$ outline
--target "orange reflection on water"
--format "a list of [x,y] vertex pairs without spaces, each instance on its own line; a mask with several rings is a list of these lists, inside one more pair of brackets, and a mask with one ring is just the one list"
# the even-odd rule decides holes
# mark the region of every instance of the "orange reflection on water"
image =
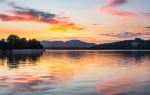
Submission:
[[[3,72],[0,72],[0,87],[3,89],[7,89],[8,93],[3,90],[0,90],[1,95],[15,94],[17,92],[21,93],[23,92],[28,93],[44,91],[54,91],[58,92],[65,91],[71,91],[67,92],[71,95],[74,95],[70,93],[71,92],[80,92],[85,91],[84,95],[94,88],[93,95],[101,94],[108,95],[124,95],[128,90],[130,88],[141,82],[149,83],[149,65],[150,67],[149,61],[149,57],[146,53],[128,52],[130,53],[125,52],[103,51],[46,51],[43,55],[39,56],[31,55],[13,55],[1,58],[1,62],[0,69]],[[62,95],[66,95],[63,92]],[[97,88],[97,91],[94,90]],[[74,89],[76,90],[69,90]]]
[[122,79],[111,80],[101,85],[97,88],[97,91],[100,93],[102,93],[106,95],[123,95],[127,92],[123,92],[121,91],[127,89],[127,88],[132,86],[135,80],[128,78],[120,78]]

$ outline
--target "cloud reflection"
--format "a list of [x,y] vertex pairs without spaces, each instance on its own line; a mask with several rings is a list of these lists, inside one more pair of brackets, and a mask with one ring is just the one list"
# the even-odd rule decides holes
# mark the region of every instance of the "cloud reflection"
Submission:
[[121,78],[123,79],[111,80],[103,84],[98,87],[98,92],[101,93],[105,94],[106,95],[125,95],[128,93],[124,91],[123,93],[122,90],[126,90],[127,88],[132,86],[133,85],[133,81],[135,80],[127,78]]

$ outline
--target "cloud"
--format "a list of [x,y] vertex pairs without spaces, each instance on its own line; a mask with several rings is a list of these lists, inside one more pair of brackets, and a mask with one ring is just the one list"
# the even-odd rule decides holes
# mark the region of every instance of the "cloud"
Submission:
[[7,4],[9,4],[12,8],[16,9],[12,11],[14,14],[20,16],[20,15],[24,17],[24,18],[27,17],[33,17],[39,20],[39,21],[47,23],[48,22],[52,19],[58,15],[50,13],[40,11],[35,9],[27,8],[19,6],[14,3],[10,2],[7,2]]
[[146,18],[150,19],[150,13],[148,12],[138,12],[140,13],[136,12],[126,11],[120,10],[118,9],[124,5],[128,4],[129,3],[128,0],[108,0],[108,4],[105,6],[100,8],[99,11],[102,13],[108,14],[114,16],[121,16],[119,17],[125,16],[123,17],[128,16],[137,16]]
[[114,7],[122,5],[128,3],[127,0],[109,0],[109,4],[106,6],[102,8]]
[[115,16],[135,16],[136,14],[131,12],[123,11],[114,10],[110,9],[106,9],[108,10],[101,10],[102,12]]
[[150,13],[148,12],[144,13],[142,13],[142,15],[149,19],[150,19]]
[[56,16],[56,14],[54,14],[43,12],[33,9],[20,9],[14,12],[16,15],[21,15],[33,17],[38,19],[43,22],[47,23],[48,22]]
[[73,30],[83,30],[85,28],[82,28],[76,25],[57,25],[53,27],[50,27],[49,30],[52,31],[61,31],[64,32],[62,31]]
[[145,37],[150,37],[150,33],[137,33],[127,32],[123,32],[125,33],[121,33],[115,34],[116,33],[104,34],[100,34],[98,35],[105,36],[106,36],[118,38],[129,38],[142,37],[147,38]]
[[16,5],[16,3],[5,1],[7,0],[1,0],[0,2],[6,3],[8,5],[14,9],[12,10],[11,11],[9,15],[7,14],[0,14],[0,20],[3,21],[13,21],[26,22],[30,22],[45,23],[50,25],[51,26],[49,30],[50,30],[52,27],[54,31],[55,30],[54,28],[62,27],[63,25],[63,30],[65,30],[65,31],[73,29],[74,30],[82,30],[83,28],[70,20],[69,17],[62,17],[56,14],[49,13],[45,12],[30,8],[28,8]]
[[150,28],[150,26],[145,27],[148,28]]
[[109,0],[109,4],[101,8],[100,7],[100,12],[106,13],[111,15],[118,16],[136,16],[137,14],[133,12],[124,11],[118,10],[118,6],[119,7],[128,3],[128,1],[126,0]]

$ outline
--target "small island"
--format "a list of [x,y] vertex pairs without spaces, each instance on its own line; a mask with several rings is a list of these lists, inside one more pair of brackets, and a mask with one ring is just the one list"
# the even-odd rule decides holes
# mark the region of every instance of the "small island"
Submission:
[[19,36],[15,35],[11,34],[13,35],[10,35],[6,38],[8,39],[1,39],[0,42],[0,51],[6,51],[21,50],[29,50],[27,51],[32,50],[43,50],[43,45],[40,44],[40,41],[38,41],[35,39],[31,39],[27,40],[26,38],[20,38]]

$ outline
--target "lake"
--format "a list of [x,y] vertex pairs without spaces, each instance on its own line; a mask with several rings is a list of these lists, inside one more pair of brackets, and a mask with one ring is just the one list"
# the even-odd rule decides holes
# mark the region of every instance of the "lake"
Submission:
[[89,51],[53,51],[49,50],[42,53],[18,53],[0,54],[0,95],[150,95],[150,51]]

